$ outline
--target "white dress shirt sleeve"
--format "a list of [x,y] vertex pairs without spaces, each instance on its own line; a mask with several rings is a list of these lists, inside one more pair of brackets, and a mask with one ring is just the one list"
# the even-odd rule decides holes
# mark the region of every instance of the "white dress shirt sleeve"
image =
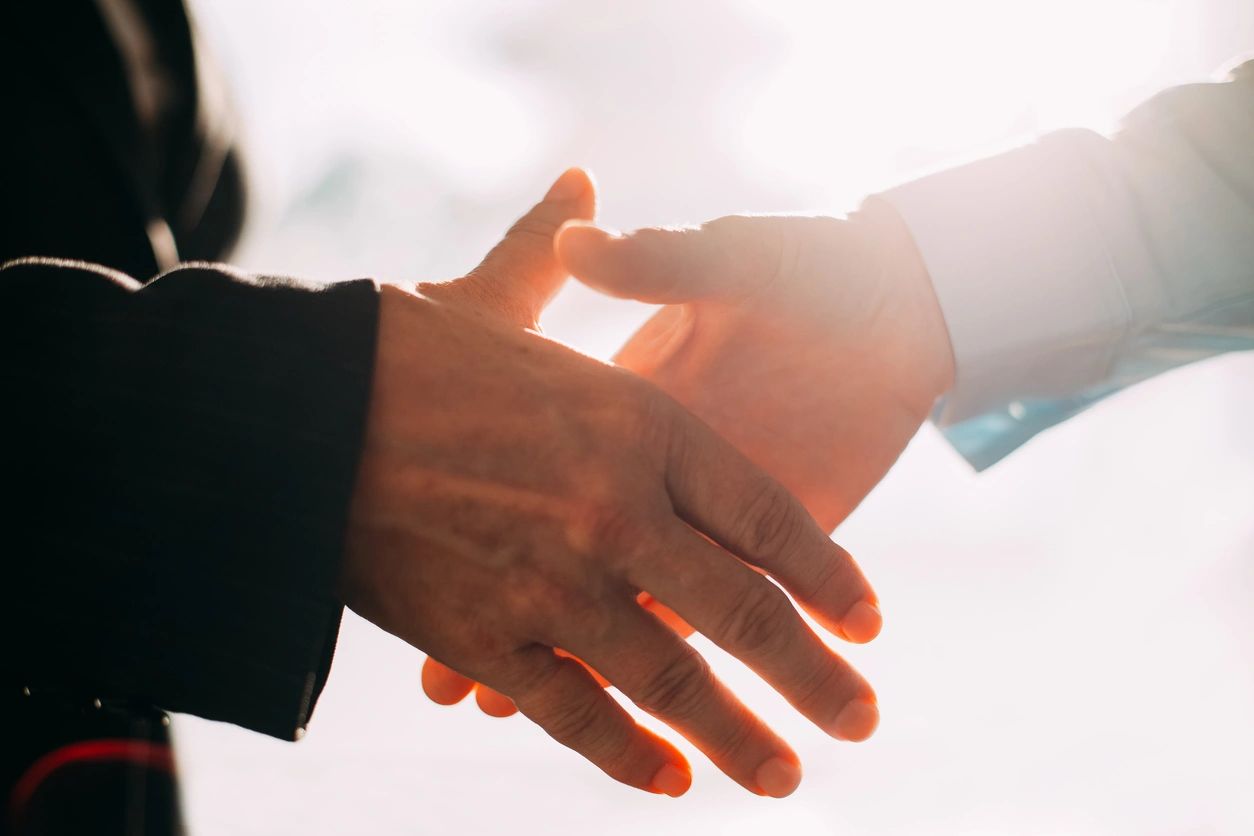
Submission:
[[910,228],[932,278],[951,338],[956,360],[956,385],[933,415],[953,444],[978,468],[990,465],[1034,435],[1112,392],[1164,370],[1228,350],[1254,348],[1254,60],[1236,68],[1225,82],[1188,85],[1164,91],[1129,114],[1117,134],[1109,138],[1084,130],[1060,131],[1023,148],[919,179],[880,195],[895,207]]

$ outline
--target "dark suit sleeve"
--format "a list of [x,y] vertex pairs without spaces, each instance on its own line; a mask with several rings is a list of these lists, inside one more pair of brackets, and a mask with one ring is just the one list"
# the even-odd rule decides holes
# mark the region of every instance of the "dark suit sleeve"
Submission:
[[252,277],[213,265],[187,265],[143,285],[122,274],[83,263],[28,259],[0,269],[4,402],[1,421],[5,483],[2,578],[5,642],[18,645],[4,667],[14,685],[151,704],[233,723],[290,740],[300,734],[325,680],[342,610],[334,591],[368,402],[377,321],[378,287],[368,279],[315,288],[288,280]]

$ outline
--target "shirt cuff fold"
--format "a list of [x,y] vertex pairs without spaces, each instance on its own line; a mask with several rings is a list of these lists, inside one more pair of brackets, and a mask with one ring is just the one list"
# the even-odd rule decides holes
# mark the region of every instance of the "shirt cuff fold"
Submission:
[[1130,308],[1084,197],[1093,168],[1086,161],[1090,152],[1099,153],[1106,140],[1090,131],[1073,130],[1049,135],[1035,144],[915,180],[879,195],[901,213],[928,267],[950,335],[956,363],[956,384],[938,407],[935,418],[942,428],[993,412],[1014,415],[1024,410],[1019,401],[1068,396],[1104,380],[1131,322]]

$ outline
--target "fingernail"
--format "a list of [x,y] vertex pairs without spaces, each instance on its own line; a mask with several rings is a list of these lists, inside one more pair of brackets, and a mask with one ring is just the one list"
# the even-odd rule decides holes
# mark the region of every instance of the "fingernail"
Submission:
[[688,772],[668,762],[658,770],[652,781],[652,788],[657,792],[673,797],[678,797],[684,794],[689,788],[691,784],[691,777]]
[[853,742],[863,741],[871,736],[877,728],[880,717],[877,706],[872,702],[862,699],[856,699],[849,702],[840,712],[827,730],[828,734],[836,738]]
[[840,624],[841,630],[847,639],[853,642],[862,643],[868,642],[875,638],[881,631],[883,621],[881,612],[875,604],[864,600],[853,605],[844,616]]
[[770,797],[781,798],[788,796],[797,788],[801,780],[802,774],[800,766],[779,757],[772,757],[760,765],[755,774],[756,779],[761,790]]
[[545,196],[544,200],[563,201],[570,201],[580,196],[586,188],[587,178],[583,171],[578,168],[571,168],[564,172],[554,183]]

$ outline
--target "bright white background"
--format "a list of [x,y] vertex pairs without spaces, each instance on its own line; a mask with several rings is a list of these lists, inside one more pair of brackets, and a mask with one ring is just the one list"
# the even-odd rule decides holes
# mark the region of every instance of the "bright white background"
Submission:
[[[977,477],[926,426],[889,477],[835,536],[859,557],[882,598],[887,626],[877,643],[848,653],[878,688],[884,721],[865,745],[838,744],[810,727],[743,668],[699,639],[719,673],[799,749],[808,775],[795,796],[780,802],[748,796],[692,752],[694,789],[678,801],[621,788],[519,718],[503,721],[427,703],[418,686],[422,655],[348,614],[332,675],[306,740],[294,745],[190,717],[175,721],[193,834],[419,833],[1198,834],[1254,832],[1254,356],[1245,354],[1179,371],[1115,397]],[[1254,5],[1245,0],[1096,0],[913,2],[482,0],[438,3],[409,0],[200,0],[193,8],[234,89],[256,190],[249,235],[236,261],[248,268],[321,278],[429,279],[460,275],[569,163],[590,166],[600,181],[604,222],[616,226],[696,221],[734,211],[844,211],[865,192],[1063,125],[1111,128],[1119,114],[1163,85],[1203,79],[1227,59],[1254,49]],[[648,311],[569,286],[544,320],[549,334],[606,358]]]

